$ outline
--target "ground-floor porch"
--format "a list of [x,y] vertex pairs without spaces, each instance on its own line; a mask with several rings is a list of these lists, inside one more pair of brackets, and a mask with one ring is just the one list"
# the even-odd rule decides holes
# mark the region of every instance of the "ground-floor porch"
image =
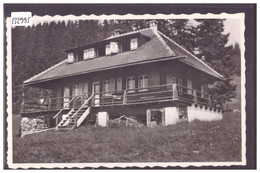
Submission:
[[[192,121],[196,119],[208,121],[222,119],[222,112],[219,104],[215,102],[209,94],[176,84],[159,85],[145,88],[140,88],[115,92],[95,92],[95,89],[91,94],[75,96],[64,102],[65,98],[50,98],[48,104],[40,106],[40,109],[30,109],[30,104],[28,105],[24,104],[24,108],[22,114],[25,117],[43,116],[47,124],[46,127],[56,127],[54,126],[76,128],[82,124],[86,123],[94,125],[99,123],[98,119],[102,119],[104,127],[104,120],[106,122],[110,119],[114,119],[123,115],[133,117],[143,124],[148,126],[161,125],[170,125],[175,124],[181,121]],[[56,105],[58,99],[63,102],[59,103],[60,107]]]

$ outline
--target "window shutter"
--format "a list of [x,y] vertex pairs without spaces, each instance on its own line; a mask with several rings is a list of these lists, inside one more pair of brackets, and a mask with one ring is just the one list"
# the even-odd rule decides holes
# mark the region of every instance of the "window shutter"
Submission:
[[89,90],[88,92],[88,82],[84,82],[84,84],[82,85],[84,85],[83,89],[83,93],[86,94],[88,94]]
[[105,85],[106,81],[103,81],[102,86],[102,92],[105,92]]
[[107,44],[106,47],[106,55],[111,55],[111,53],[110,44]]
[[148,74],[149,79],[148,82],[148,86],[153,86],[160,85],[160,81],[159,72],[152,72]]
[[109,85],[109,92],[114,92],[115,90],[115,78],[112,78],[108,80],[110,81]]
[[122,91],[122,77],[117,77],[117,91]]
[[110,47],[111,53],[118,53],[118,43],[116,42],[110,42]]
[[171,76],[168,72],[166,75],[166,84],[172,84],[173,80],[172,82],[172,74]]
[[87,50],[84,50],[84,54],[83,59],[85,60],[89,58],[89,49],[85,49]]
[[135,39],[131,39],[130,44],[130,48],[131,50],[135,50],[139,47],[138,46],[137,38],[133,38]]
[[69,63],[73,63],[74,61],[74,53],[69,53],[68,56],[67,62]]

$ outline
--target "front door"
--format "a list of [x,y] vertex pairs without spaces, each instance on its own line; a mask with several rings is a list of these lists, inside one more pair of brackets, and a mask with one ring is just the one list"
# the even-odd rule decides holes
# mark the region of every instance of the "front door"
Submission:
[[73,85],[72,92],[72,96],[78,96],[74,101],[74,108],[79,108],[83,103],[83,84],[79,83],[81,84]]
[[94,97],[94,104],[95,106],[99,106],[100,100],[100,94],[96,94],[94,93],[99,93],[100,91],[100,86],[99,82],[94,82],[93,85],[93,93],[95,94]]
[[63,107],[65,108],[69,108],[69,105],[66,105],[69,103],[70,99],[70,88],[68,87],[64,87],[63,98]]

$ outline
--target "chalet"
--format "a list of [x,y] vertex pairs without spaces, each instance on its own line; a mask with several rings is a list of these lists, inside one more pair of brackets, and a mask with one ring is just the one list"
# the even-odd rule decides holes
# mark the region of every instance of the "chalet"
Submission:
[[218,120],[222,119],[222,111],[219,103],[216,103],[208,93],[208,85],[218,80],[223,80],[223,76],[214,70],[201,60],[169,38],[157,29],[157,21],[150,21],[150,27],[145,29],[124,33],[120,30],[116,30],[114,35],[101,41],[88,44],[66,50],[67,58],[63,61],[36,75],[25,81],[22,85],[47,89],[52,93],[48,98],[44,98],[39,102],[24,100],[22,106],[22,117],[44,116],[49,127],[57,127],[57,129],[71,129],[79,127],[83,123],[88,124],[97,124],[101,126],[106,126],[108,120],[116,118],[123,115],[133,117],[148,126],[156,125],[167,125],[174,124],[180,121],[192,121],[196,119],[205,121]]

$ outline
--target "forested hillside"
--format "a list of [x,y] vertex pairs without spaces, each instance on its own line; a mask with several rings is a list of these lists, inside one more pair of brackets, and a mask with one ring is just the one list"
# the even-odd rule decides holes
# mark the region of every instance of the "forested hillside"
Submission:
[[[22,87],[16,87],[21,85],[23,81],[37,74],[66,58],[65,49],[97,41],[111,36],[115,29],[120,29],[124,32],[140,29],[147,28],[148,26],[147,20],[112,20],[108,21],[88,20],[81,21],[57,22],[45,23],[30,27],[16,27],[12,29],[12,69],[13,91],[13,111],[16,113],[20,111]],[[231,78],[234,74],[240,75],[240,49],[238,45],[232,46],[226,46],[228,39],[228,34],[223,34],[224,27],[223,20],[196,20],[197,25],[192,25],[189,20],[179,20],[158,20],[158,30],[165,34],[207,63],[226,78]],[[221,95],[217,97],[222,101],[228,100],[234,96],[232,92],[235,88],[230,84],[230,80],[226,80],[212,85],[212,94],[217,93]],[[35,93],[29,88],[25,88],[27,93]]]

